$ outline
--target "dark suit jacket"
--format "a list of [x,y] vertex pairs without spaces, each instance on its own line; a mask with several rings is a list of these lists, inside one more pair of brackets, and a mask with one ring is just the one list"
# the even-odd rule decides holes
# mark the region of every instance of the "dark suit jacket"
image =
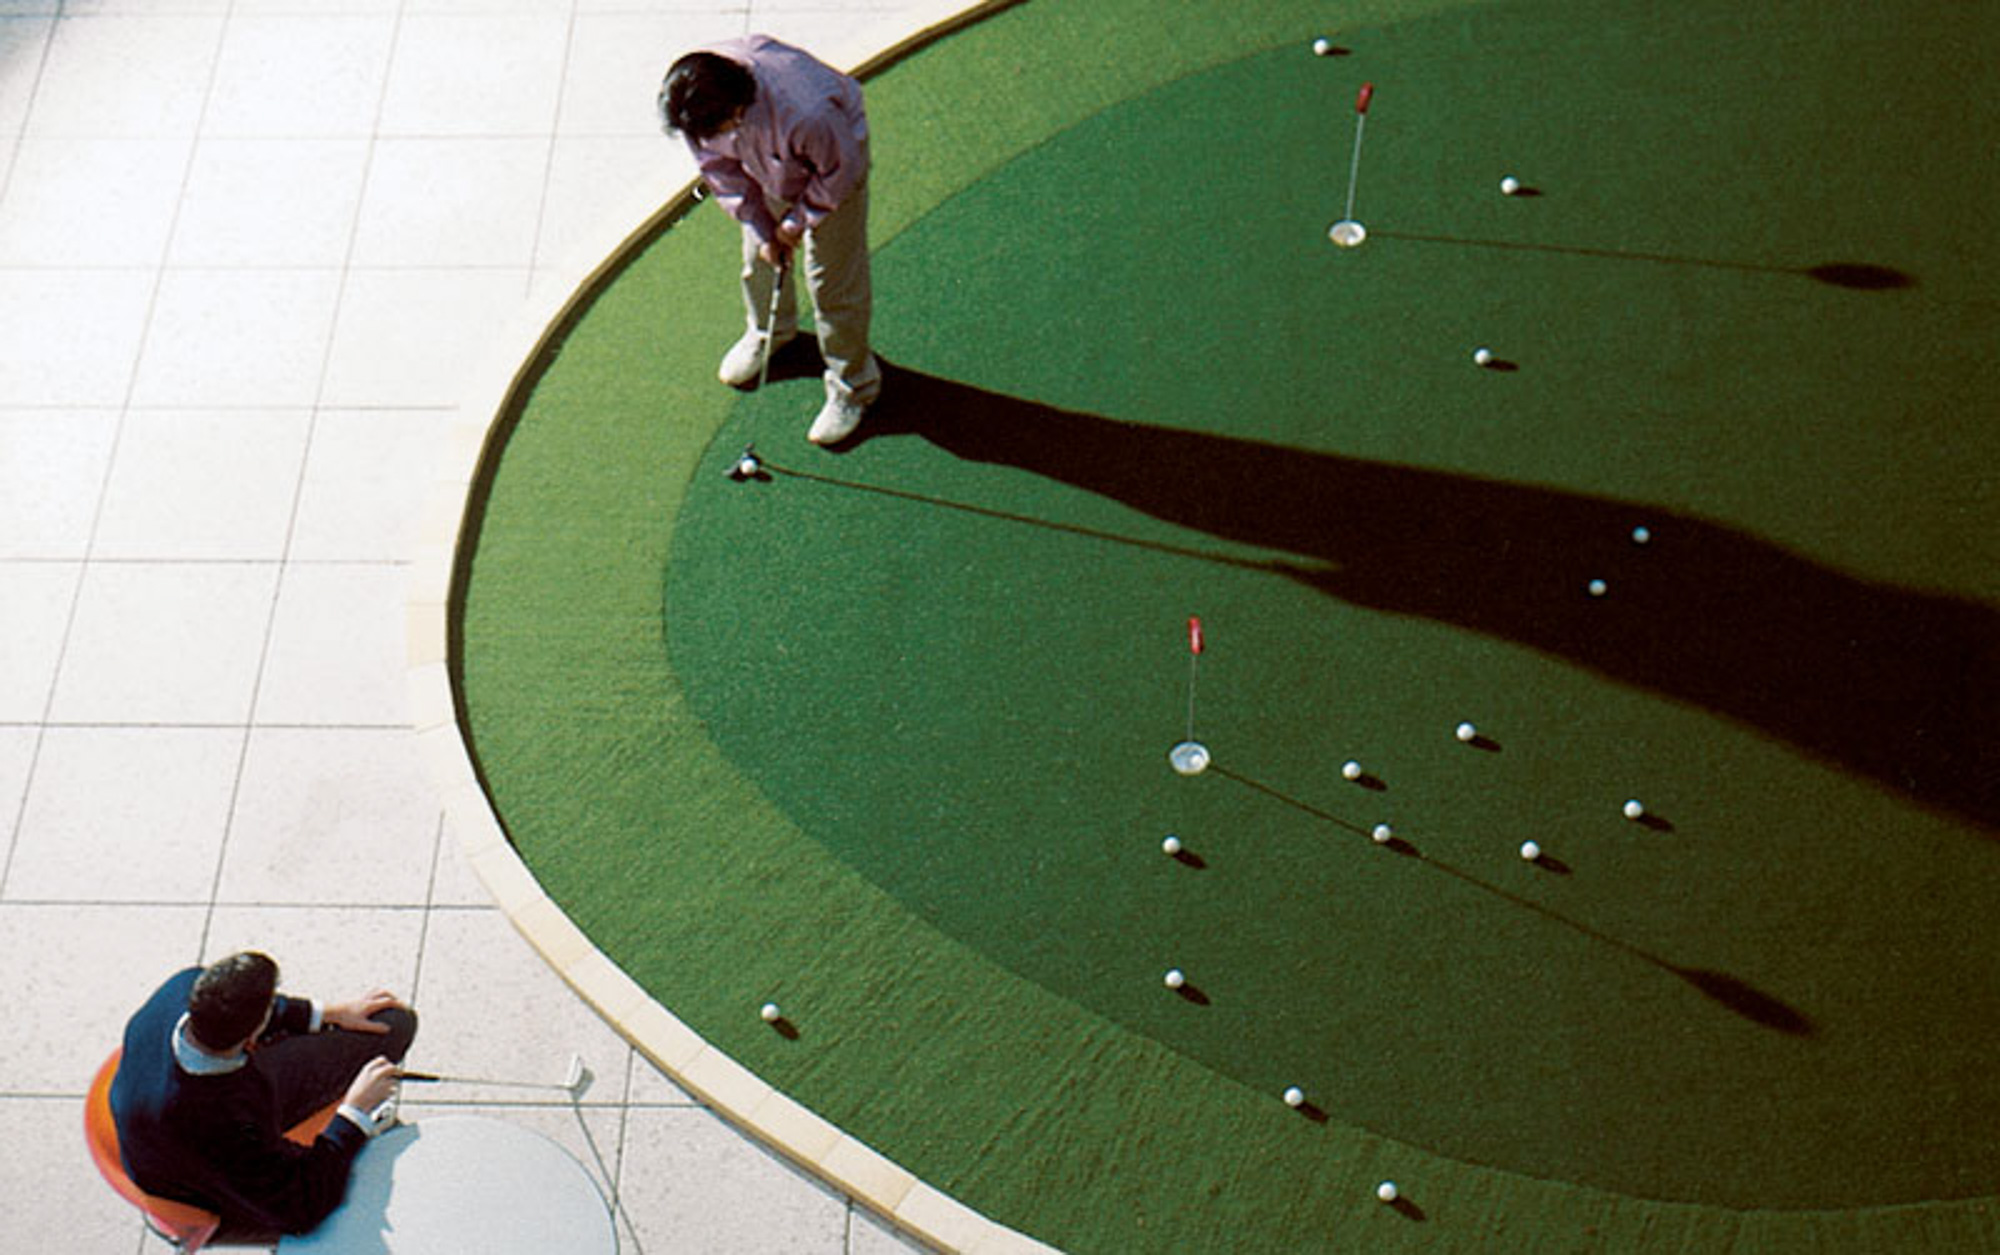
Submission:
[[[227,1074],[203,1076],[186,1073],[175,1061],[171,1039],[200,968],[189,968],[168,979],[127,1024],[123,1054],[109,1097],[127,1173],[147,1192],[207,1207],[223,1215],[225,1228],[302,1233],[319,1224],[342,1200],[352,1159],[369,1139],[349,1120],[336,1118],[310,1148],[285,1141],[280,1123],[283,1104],[267,1076],[258,1069],[255,1051],[245,1066]],[[308,1030],[312,1010],[307,1002],[279,997],[263,1040]]]

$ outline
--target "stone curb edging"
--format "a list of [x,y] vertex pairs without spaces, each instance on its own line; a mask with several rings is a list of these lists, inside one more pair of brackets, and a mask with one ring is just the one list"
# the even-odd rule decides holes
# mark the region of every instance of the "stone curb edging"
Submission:
[[[599,1015],[668,1076],[737,1127],[910,1233],[943,1250],[973,1255],[1046,1255],[1055,1249],[992,1220],[938,1190],[777,1090],[682,1023],[598,949],[545,892],[515,851],[488,797],[460,723],[460,706],[451,671],[452,606],[456,599],[461,532],[481,469],[505,438],[499,420],[551,336],[625,264],[634,250],[695,206],[697,183],[689,183],[570,286],[551,285],[558,297],[531,297],[522,316],[498,337],[496,349],[473,379],[450,429],[445,458],[421,519],[406,601],[409,709],[420,758],[437,789],[468,862],[516,930]],[[1021,0],[982,0],[883,49],[857,65],[853,72],[864,78]]]

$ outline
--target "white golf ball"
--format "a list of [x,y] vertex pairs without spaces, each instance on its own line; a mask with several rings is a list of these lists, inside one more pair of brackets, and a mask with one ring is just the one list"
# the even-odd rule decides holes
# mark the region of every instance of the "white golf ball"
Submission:
[[1335,46],[1331,40],[1321,36],[1313,41],[1312,49],[1315,54],[1322,57],[1332,55]]
[[1187,983],[1183,972],[1178,968],[1168,970],[1164,976],[1164,983],[1167,988],[1177,990],[1182,988]]
[[1592,579],[1586,587],[1591,597],[1604,597],[1609,589],[1607,584],[1603,579]]
[[1524,861],[1535,862],[1541,857],[1541,849],[1537,843],[1531,840],[1523,843],[1519,849],[1520,856]]
[[1383,1181],[1376,1189],[1376,1195],[1379,1200],[1385,1203],[1394,1203],[1399,1197],[1399,1189],[1393,1181]]
[[1469,722],[1461,722],[1455,729],[1455,738],[1461,742],[1469,743],[1475,740],[1478,734],[1475,725]]
[[1161,843],[1162,851],[1168,855],[1177,855],[1182,852],[1183,846],[1181,839],[1174,835],[1169,835]]
[[1303,1090],[1295,1086],[1286,1089],[1283,1094],[1283,1100],[1288,1107],[1297,1108],[1302,1106],[1305,1101],[1305,1096]]
[[1343,778],[1349,781],[1359,780],[1363,774],[1363,768],[1358,761],[1350,760],[1343,764],[1341,771]]
[[761,468],[759,461],[755,458],[746,456],[740,459],[737,465],[737,472],[740,477],[747,478],[755,477]]
[[767,1003],[760,1008],[760,1018],[767,1023],[776,1023],[781,1017],[781,1011],[777,1003]]
[[1645,813],[1645,809],[1642,803],[1637,799],[1627,800],[1623,807],[1623,815],[1630,820],[1637,820],[1643,817]]
[[1634,528],[1631,534],[1631,539],[1635,544],[1644,545],[1650,542],[1651,536],[1650,529],[1642,525]]
[[1472,359],[1475,364],[1482,367],[1490,365],[1494,360],[1494,355],[1490,348],[1480,347],[1473,350]]
[[1500,188],[1504,195],[1513,195],[1519,192],[1521,187],[1519,180],[1512,176],[1508,176],[1501,179]]
[[1393,839],[1393,828],[1388,824],[1382,823],[1374,826],[1371,832],[1371,838],[1376,844],[1385,845]]

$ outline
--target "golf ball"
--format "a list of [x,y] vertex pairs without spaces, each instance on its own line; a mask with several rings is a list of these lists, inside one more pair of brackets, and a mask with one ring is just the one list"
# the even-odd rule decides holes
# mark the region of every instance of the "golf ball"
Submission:
[[1322,57],[1332,55],[1335,46],[1331,40],[1321,36],[1313,41],[1312,48],[1314,54]]
[[1299,1088],[1295,1086],[1286,1089],[1283,1094],[1283,1100],[1288,1107],[1297,1108],[1302,1106],[1305,1100],[1304,1092]]
[[1185,975],[1180,969],[1169,969],[1164,976],[1164,983],[1167,988],[1177,990],[1182,988],[1185,984]]
[[1523,843],[1519,849],[1520,856],[1524,861],[1533,862],[1537,861],[1541,855],[1541,849],[1537,843],[1531,840]]
[[1377,844],[1386,845],[1393,839],[1393,828],[1388,824],[1382,823],[1374,826],[1371,832],[1371,838]]
[[1489,348],[1481,347],[1474,349],[1472,359],[1475,364],[1482,367],[1490,365],[1494,360],[1494,354]]
[[1512,176],[1508,176],[1501,179],[1500,188],[1504,195],[1513,195],[1518,193],[1521,187],[1519,180]]
[[1634,528],[1631,534],[1632,543],[1643,545],[1649,543],[1651,536],[1650,529],[1642,525]]
[[1475,740],[1478,734],[1475,725],[1469,722],[1462,722],[1455,728],[1455,736],[1460,742],[1469,743]]
[[1379,1200],[1385,1203],[1394,1203],[1399,1197],[1399,1189],[1393,1181],[1383,1181],[1376,1189],[1376,1195]]
[[781,1017],[781,1011],[777,1003],[767,1003],[760,1008],[760,1018],[767,1023],[776,1023]]
[[1603,579],[1592,579],[1587,586],[1590,597],[1603,597],[1608,591],[1608,584]]
[[1183,844],[1181,839],[1174,835],[1169,835],[1161,843],[1162,851],[1168,855],[1178,855],[1183,851]]
[[1623,807],[1623,815],[1630,820],[1637,820],[1643,817],[1645,813],[1645,809],[1642,803],[1637,799],[1627,800]]
[[1343,764],[1341,771],[1343,778],[1349,781],[1355,781],[1360,779],[1363,773],[1363,768],[1359,762],[1351,760]]

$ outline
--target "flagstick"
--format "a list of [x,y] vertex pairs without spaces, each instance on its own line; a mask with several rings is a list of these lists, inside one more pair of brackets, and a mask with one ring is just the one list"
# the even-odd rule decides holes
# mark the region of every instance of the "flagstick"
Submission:
[[1190,741],[1194,740],[1195,709],[1199,653],[1190,652],[1190,668],[1186,740]]
[[1198,775],[1209,765],[1210,757],[1206,747],[1194,739],[1194,724],[1199,658],[1204,646],[1201,622],[1198,616],[1190,616],[1188,623],[1190,666],[1188,688],[1188,717],[1186,738],[1169,751],[1169,760],[1175,771],[1184,776]]

